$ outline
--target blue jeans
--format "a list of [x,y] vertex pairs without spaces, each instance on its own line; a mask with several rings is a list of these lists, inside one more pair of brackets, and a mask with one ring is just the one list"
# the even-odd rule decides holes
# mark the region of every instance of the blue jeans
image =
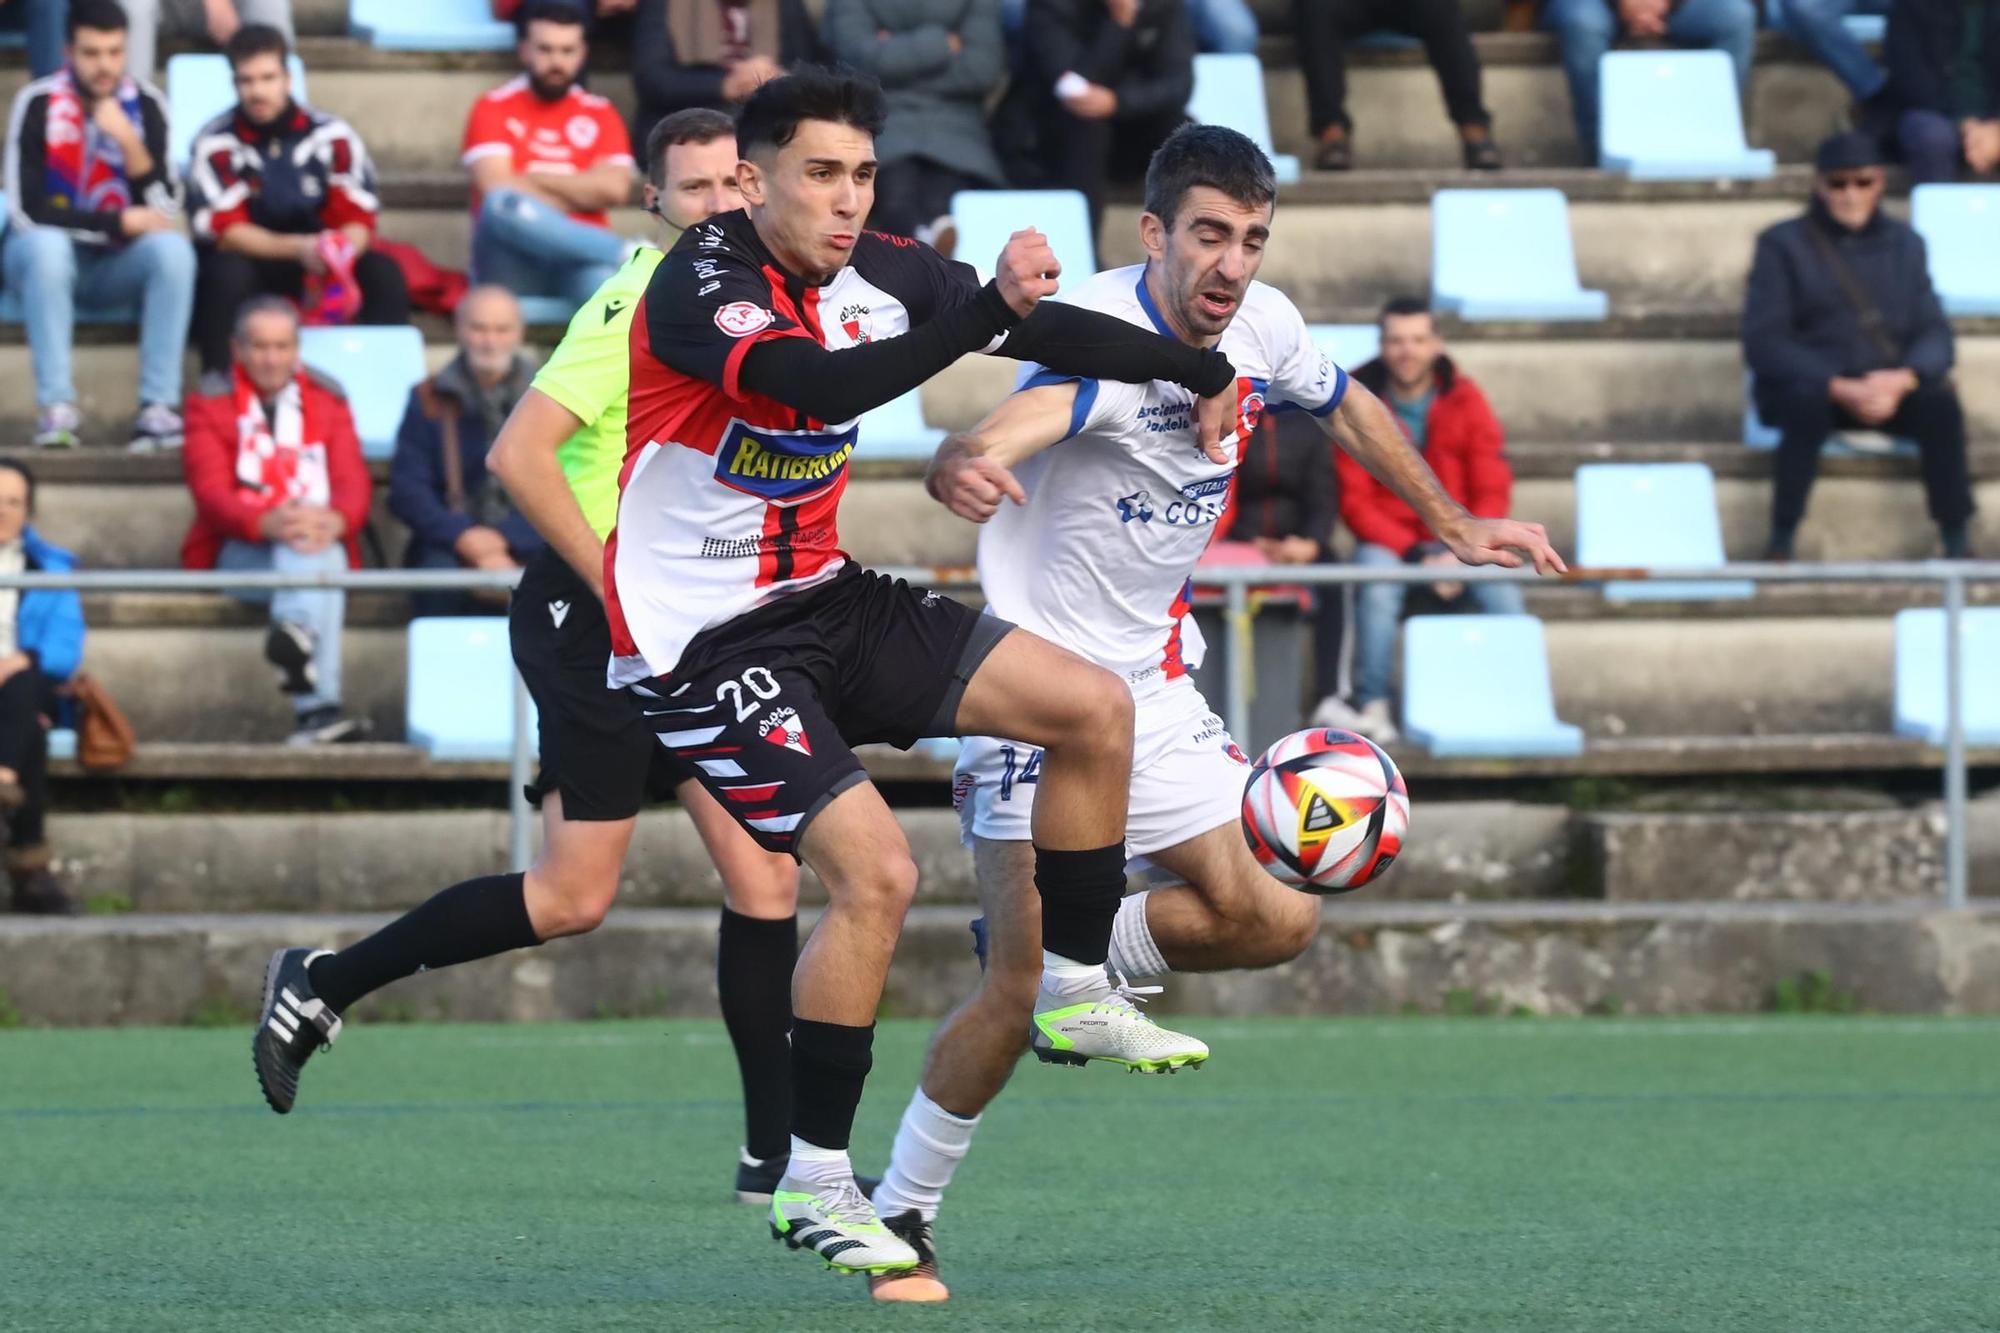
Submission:
[[[317,686],[312,694],[294,697],[294,707],[300,714],[324,706],[338,706],[341,698],[341,638],[344,621],[344,592],[337,589],[300,589],[233,592],[239,600],[252,603],[269,602],[271,622],[296,625],[308,630],[314,641],[313,663]],[[226,571],[272,571],[286,573],[340,572],[347,568],[346,549],[340,541],[314,554],[301,553],[288,546],[230,540],[220,550],[216,567]]]
[[[1578,137],[1588,162],[1598,162],[1599,62],[1618,35],[1619,24],[1611,0],[1547,0],[1542,17],[1543,26],[1558,33]],[[1730,56],[1736,68],[1738,88],[1747,114],[1747,96],[1756,32],[1756,12],[1749,0],[1686,0],[1668,17],[1667,38],[1683,46],[1720,49]]]
[[502,285],[520,296],[558,296],[580,307],[615,270],[623,257],[627,242],[610,230],[570,219],[565,212],[519,191],[504,188],[486,196],[474,229],[472,253],[475,282]]
[[1887,82],[1887,75],[1868,53],[1864,45],[1849,33],[1841,20],[1852,14],[1887,14],[1891,0],[1784,0],[1781,23],[1783,31],[1804,46],[1837,76],[1856,99],[1865,100],[1880,92]]
[[7,286],[19,294],[32,354],[37,406],[78,401],[71,368],[75,306],[118,307],[137,301],[140,308],[140,404],[162,403],[178,407],[181,397],[183,360],[193,300],[195,257],[190,241],[178,231],[151,233],[117,247],[75,241],[69,234],[47,227],[12,229],[5,240],[4,267]]
[[1200,51],[1225,54],[1256,53],[1260,29],[1255,14],[1245,0],[1185,0]]
[[[1394,645],[1409,584],[1377,582],[1359,585],[1356,599],[1355,652],[1353,667],[1354,701],[1357,707],[1389,697]],[[1521,614],[1525,608],[1520,586],[1515,584],[1467,582],[1465,595],[1485,614]],[[1353,561],[1358,566],[1381,568],[1401,568],[1406,564],[1402,557],[1385,547],[1365,542],[1358,545]],[[1441,579],[1449,579],[1449,570],[1440,572]]]
[[63,65],[68,0],[18,0],[0,7],[0,30],[24,32],[31,76],[36,79],[47,77]]

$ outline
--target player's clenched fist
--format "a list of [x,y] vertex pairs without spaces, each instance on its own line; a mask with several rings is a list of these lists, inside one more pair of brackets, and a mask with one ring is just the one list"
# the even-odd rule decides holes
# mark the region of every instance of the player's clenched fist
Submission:
[[1003,499],[1011,499],[1017,504],[1026,504],[1027,496],[1019,482],[1007,468],[995,460],[973,452],[962,436],[953,436],[945,441],[932,461],[926,477],[926,489],[931,496],[959,516],[975,523],[984,523],[996,512]]
[[1057,292],[1061,267],[1045,236],[1032,227],[1014,233],[1000,255],[995,269],[995,280],[1003,299],[1016,314],[1025,318],[1040,300]]

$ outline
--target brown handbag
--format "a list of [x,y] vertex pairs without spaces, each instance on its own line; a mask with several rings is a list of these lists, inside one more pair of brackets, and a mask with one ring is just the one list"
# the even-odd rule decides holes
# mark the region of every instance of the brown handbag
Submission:
[[66,688],[78,711],[78,760],[85,768],[93,771],[116,769],[129,762],[133,756],[136,738],[130,722],[105,688],[90,675],[78,673]]

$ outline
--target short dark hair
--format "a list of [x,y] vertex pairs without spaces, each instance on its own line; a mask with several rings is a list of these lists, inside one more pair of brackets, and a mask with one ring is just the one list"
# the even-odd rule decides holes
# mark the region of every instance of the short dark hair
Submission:
[[1378,327],[1384,327],[1388,318],[1422,315],[1429,318],[1435,329],[1437,322],[1436,315],[1426,298],[1407,295],[1391,297],[1383,306],[1378,316]]
[[129,25],[125,9],[115,0],[72,0],[69,6],[66,21],[66,38],[73,43],[78,30],[84,28],[101,32],[126,31]]
[[[26,486],[26,512],[30,519],[35,515],[37,482],[33,472],[26,463],[10,458],[0,458],[0,472],[13,472],[22,478]],[[94,24],[85,24],[97,31],[113,31],[122,29],[122,24],[117,27],[99,27]]]
[[872,79],[852,72],[802,64],[785,75],[767,82],[754,91],[742,108],[736,124],[739,153],[746,157],[756,148],[767,144],[781,149],[793,139],[801,121],[816,120],[845,125],[879,137],[886,119],[886,105],[880,86]]
[[644,144],[644,167],[647,180],[657,188],[665,188],[665,158],[670,147],[686,144],[704,145],[736,134],[735,122],[725,113],[707,108],[687,108],[662,118],[649,131]]
[[514,18],[517,40],[526,38],[531,24],[537,22],[547,22],[565,26],[588,27],[584,9],[568,0],[527,0],[516,12]]
[[1144,207],[1170,229],[1188,193],[1196,187],[1207,186],[1250,208],[1275,203],[1277,186],[1274,170],[1267,156],[1252,140],[1235,130],[1216,125],[1188,124],[1175,131],[1153,154],[1145,175]]
[[225,45],[224,52],[233,74],[246,61],[260,55],[275,55],[282,65],[290,53],[289,45],[282,31],[270,25],[258,24],[246,24],[237,30]]

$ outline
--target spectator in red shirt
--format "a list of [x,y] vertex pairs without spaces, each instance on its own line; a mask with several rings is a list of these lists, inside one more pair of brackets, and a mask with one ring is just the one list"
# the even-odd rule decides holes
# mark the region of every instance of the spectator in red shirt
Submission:
[[635,162],[624,122],[610,101],[576,86],[589,52],[581,10],[555,0],[532,0],[518,11],[520,75],[480,99],[469,114],[461,159],[472,175],[474,281],[506,287],[520,296],[555,296],[580,306],[629,254],[630,244],[610,229],[606,210],[626,204],[632,190]]
[[[197,513],[181,549],[184,568],[318,573],[359,565],[358,534],[369,513],[371,484],[347,401],[337,386],[300,365],[298,313],[284,298],[260,295],[241,307],[232,343],[235,359],[227,381],[187,400],[184,469]],[[271,623],[265,651],[297,713],[291,743],[308,744],[358,739],[366,726],[341,714],[340,679],[344,594],[338,590],[286,589],[270,597]]]
[[[1380,318],[1381,354],[1354,373],[1354,379],[1383,399],[1449,494],[1478,517],[1504,517],[1511,503],[1512,472],[1504,454],[1504,434],[1483,393],[1469,377],[1461,375],[1445,352],[1434,315],[1421,299],[1399,298],[1387,303]],[[1515,584],[1453,581],[1449,573],[1460,566],[1411,509],[1344,452],[1336,453],[1341,518],[1357,538],[1356,564],[1380,567],[1416,564],[1438,567],[1440,580],[1433,589],[1448,604],[1468,598],[1485,614],[1518,614],[1524,609],[1520,588]],[[1347,726],[1386,744],[1399,738],[1391,716],[1389,689],[1394,642],[1408,584],[1382,582],[1361,585],[1356,605],[1353,709],[1334,699],[1324,701],[1314,720],[1321,725]]]

